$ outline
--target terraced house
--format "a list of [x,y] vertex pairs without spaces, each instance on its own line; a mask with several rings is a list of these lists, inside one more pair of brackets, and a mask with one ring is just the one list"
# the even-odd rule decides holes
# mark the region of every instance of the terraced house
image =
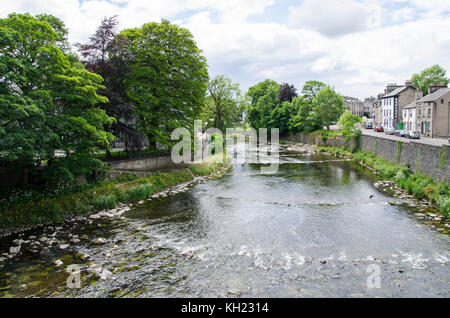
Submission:
[[382,124],[384,128],[404,129],[403,120],[403,108],[409,105],[417,99],[417,90],[412,85],[412,81],[406,81],[404,86],[397,87],[392,91],[387,93],[381,98],[382,116]]
[[429,94],[416,101],[416,111],[417,115],[416,120],[416,126],[421,135],[436,138],[450,138],[450,88],[440,88],[435,90],[436,87],[430,87]]

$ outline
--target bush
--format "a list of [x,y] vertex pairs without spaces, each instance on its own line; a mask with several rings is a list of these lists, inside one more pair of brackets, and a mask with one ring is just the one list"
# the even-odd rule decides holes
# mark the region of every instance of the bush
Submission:
[[126,196],[127,202],[135,202],[146,199],[147,198],[152,194],[152,184],[148,183],[130,189],[126,191]]
[[117,207],[117,199],[114,194],[110,194],[108,195],[102,195],[94,199],[93,204],[94,208],[99,210],[106,209],[112,209]]

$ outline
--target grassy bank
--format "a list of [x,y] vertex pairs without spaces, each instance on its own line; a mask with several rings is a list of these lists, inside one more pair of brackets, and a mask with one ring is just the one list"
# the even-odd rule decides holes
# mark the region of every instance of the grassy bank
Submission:
[[50,196],[35,194],[24,200],[17,199],[7,202],[3,201],[0,210],[0,227],[9,229],[38,224],[48,224],[56,222],[60,222],[69,216],[79,216],[105,209],[115,208],[118,203],[130,203],[149,198],[153,194],[172,186],[189,181],[198,176],[209,175],[222,166],[214,161],[192,165],[185,169],[166,172],[158,172],[141,179],[135,176],[123,176],[116,179],[94,185],[81,186],[79,190],[68,194],[63,191],[59,196],[56,190]]
[[373,168],[385,180],[390,180],[395,181],[397,185],[418,199],[425,199],[431,202],[438,207],[443,214],[450,219],[450,187],[448,183],[444,182],[435,183],[431,177],[420,173],[414,173],[407,164],[403,165],[399,165],[379,157],[370,152],[364,151],[353,152],[347,149],[327,146],[323,146],[318,148],[322,152],[326,152],[333,153],[341,157],[351,158],[355,160],[363,163]]

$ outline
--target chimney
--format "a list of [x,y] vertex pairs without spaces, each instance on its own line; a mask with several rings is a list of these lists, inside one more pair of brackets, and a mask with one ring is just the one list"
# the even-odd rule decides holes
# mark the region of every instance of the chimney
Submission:
[[441,82],[437,84],[432,83],[429,87],[428,90],[428,94],[431,94],[438,90],[443,88],[447,88],[447,85],[443,82]]
[[405,81],[405,86],[409,87],[407,86],[413,86],[413,82],[409,79]]

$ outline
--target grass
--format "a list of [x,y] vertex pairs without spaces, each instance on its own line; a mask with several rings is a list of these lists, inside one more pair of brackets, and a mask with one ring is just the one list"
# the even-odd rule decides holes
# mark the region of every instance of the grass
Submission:
[[192,180],[196,176],[208,175],[223,165],[212,160],[210,162],[192,165],[185,169],[166,172],[158,172],[143,178],[139,178],[134,176],[124,176],[112,181],[102,183],[81,188],[81,191],[65,193],[49,197],[41,196],[35,196],[25,201],[14,201],[3,205],[0,210],[0,228],[16,228],[22,226],[37,224],[48,224],[61,221],[68,216],[78,216],[105,209],[111,209],[117,207],[118,203],[128,203],[137,202],[148,198],[153,194],[172,186]]
[[324,146],[318,149],[323,152],[333,153],[341,157],[351,158],[374,168],[384,180],[391,180],[395,181],[397,185],[418,199],[424,199],[428,200],[437,206],[442,213],[448,218],[450,218],[450,187],[448,183],[442,181],[437,183],[430,177],[419,172],[413,173],[408,165],[399,165],[382,158],[378,157],[373,153],[365,151],[360,151],[353,153],[349,150],[343,148]]

